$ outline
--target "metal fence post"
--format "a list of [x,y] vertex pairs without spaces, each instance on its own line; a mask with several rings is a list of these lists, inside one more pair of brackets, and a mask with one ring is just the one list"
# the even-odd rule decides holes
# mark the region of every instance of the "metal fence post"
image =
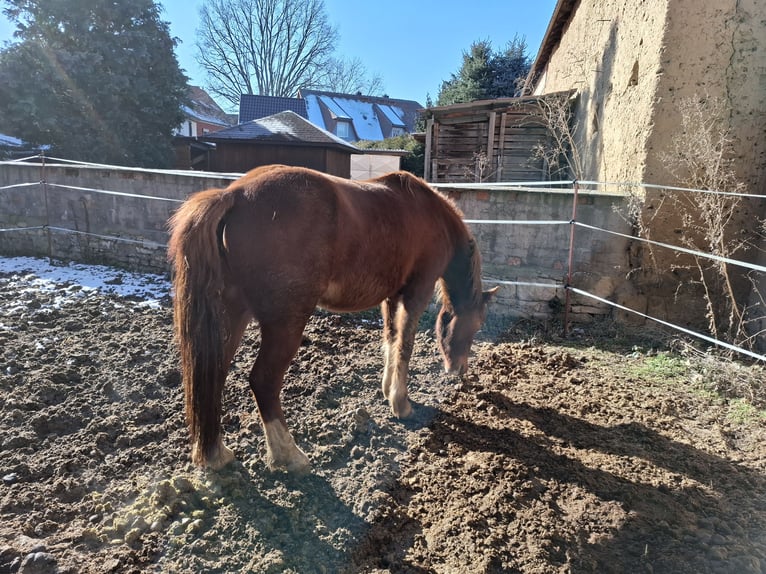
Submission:
[[48,191],[46,183],[46,176],[45,151],[41,149],[40,183],[42,187],[44,196],[45,214],[45,227],[47,238],[47,249],[49,262],[52,266],[52,242],[50,226],[50,220],[48,196]]
[[579,183],[576,179],[573,183],[573,195],[572,216],[570,222],[570,231],[567,274],[565,288],[565,301],[564,318],[563,333],[565,337],[569,335],[569,318],[571,303],[571,294],[570,287],[572,279],[573,269],[573,261],[576,217],[577,213],[577,207],[579,191]]

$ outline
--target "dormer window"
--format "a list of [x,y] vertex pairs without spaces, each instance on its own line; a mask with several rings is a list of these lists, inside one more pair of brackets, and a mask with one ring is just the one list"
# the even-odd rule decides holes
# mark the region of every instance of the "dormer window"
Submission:
[[404,128],[398,127],[392,127],[391,132],[391,137],[396,137],[405,135],[405,131]]
[[341,138],[347,140],[352,139],[351,122],[344,120],[337,120],[336,127],[336,135]]

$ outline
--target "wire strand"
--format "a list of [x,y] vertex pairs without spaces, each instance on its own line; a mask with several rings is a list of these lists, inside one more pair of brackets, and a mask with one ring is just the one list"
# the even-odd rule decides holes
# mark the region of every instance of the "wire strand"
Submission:
[[593,299],[608,305],[637,315],[656,322],[670,328],[677,330],[686,334],[727,349],[741,353],[761,361],[766,361],[766,356],[742,348],[719,340],[714,338],[671,323],[651,316],[595,295],[580,289],[569,286],[566,288],[575,293]]
[[766,267],[759,265],[743,261],[689,249],[639,237],[629,235],[578,222],[573,222],[578,226],[641,242],[662,247],[689,254],[694,256],[739,266],[762,272],[766,272]]
[[137,194],[105,190],[61,184],[46,182],[46,185],[56,188],[60,188],[102,194],[132,198],[153,200],[170,202],[175,203],[183,203],[183,200]]

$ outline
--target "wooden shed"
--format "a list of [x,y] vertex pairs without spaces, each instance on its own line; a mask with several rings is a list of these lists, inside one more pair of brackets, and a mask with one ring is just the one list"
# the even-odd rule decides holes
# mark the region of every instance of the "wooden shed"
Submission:
[[[568,178],[568,174],[551,173],[551,167],[536,150],[541,146],[550,147],[552,134],[541,105],[542,97],[523,97],[519,98],[502,98],[428,108],[426,112],[427,124],[425,138],[425,179],[431,182],[539,181],[549,180],[553,174],[556,179]],[[567,99],[568,92],[546,96]]]
[[220,172],[245,172],[261,165],[280,164],[311,168],[322,172],[347,178],[351,175],[350,158],[352,154],[361,153],[355,146],[316,126],[293,111],[285,111],[273,115],[243,123],[227,129],[212,133],[200,139],[214,143],[216,148],[212,158],[212,170]]

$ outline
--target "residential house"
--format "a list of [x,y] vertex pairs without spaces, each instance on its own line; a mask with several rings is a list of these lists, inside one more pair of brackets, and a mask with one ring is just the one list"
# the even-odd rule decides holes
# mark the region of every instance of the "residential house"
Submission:
[[384,96],[366,96],[359,94],[344,94],[312,90],[300,90],[298,98],[284,98],[243,94],[240,99],[239,120],[242,123],[281,111],[291,110],[305,118],[318,127],[334,134],[344,140],[350,142],[365,140],[377,141],[414,132],[419,110],[423,107],[416,101],[395,99]]
[[231,126],[236,123],[236,119],[225,113],[215,101],[202,89],[196,86],[190,86],[188,96],[188,104],[183,106],[184,120],[176,131],[174,140],[175,158],[175,168],[180,169],[211,170],[212,155],[214,151],[214,145],[199,140],[198,138]]
[[213,157],[212,170],[220,172],[245,172],[260,165],[279,164],[305,167],[346,178],[350,177],[350,155],[361,152],[356,147],[331,133],[318,127],[293,111],[290,110],[253,120],[206,135],[202,140],[216,145],[216,151]]
[[181,125],[176,129],[176,135],[187,137],[200,137],[219,130],[229,127],[235,123],[232,117],[225,113],[222,109],[209,95],[205,90],[196,86],[189,86],[188,105],[181,106],[185,117]]
[[298,98],[271,96],[265,96],[246,94],[241,94],[240,99],[238,122],[240,124],[272,115],[281,112],[290,110],[304,118],[309,119],[307,113],[305,100]]
[[423,108],[417,101],[395,99],[384,96],[366,96],[359,94],[343,94],[313,90],[301,90],[300,95],[306,102],[307,116],[310,121],[347,141],[371,140],[377,141],[414,132],[419,110]]

